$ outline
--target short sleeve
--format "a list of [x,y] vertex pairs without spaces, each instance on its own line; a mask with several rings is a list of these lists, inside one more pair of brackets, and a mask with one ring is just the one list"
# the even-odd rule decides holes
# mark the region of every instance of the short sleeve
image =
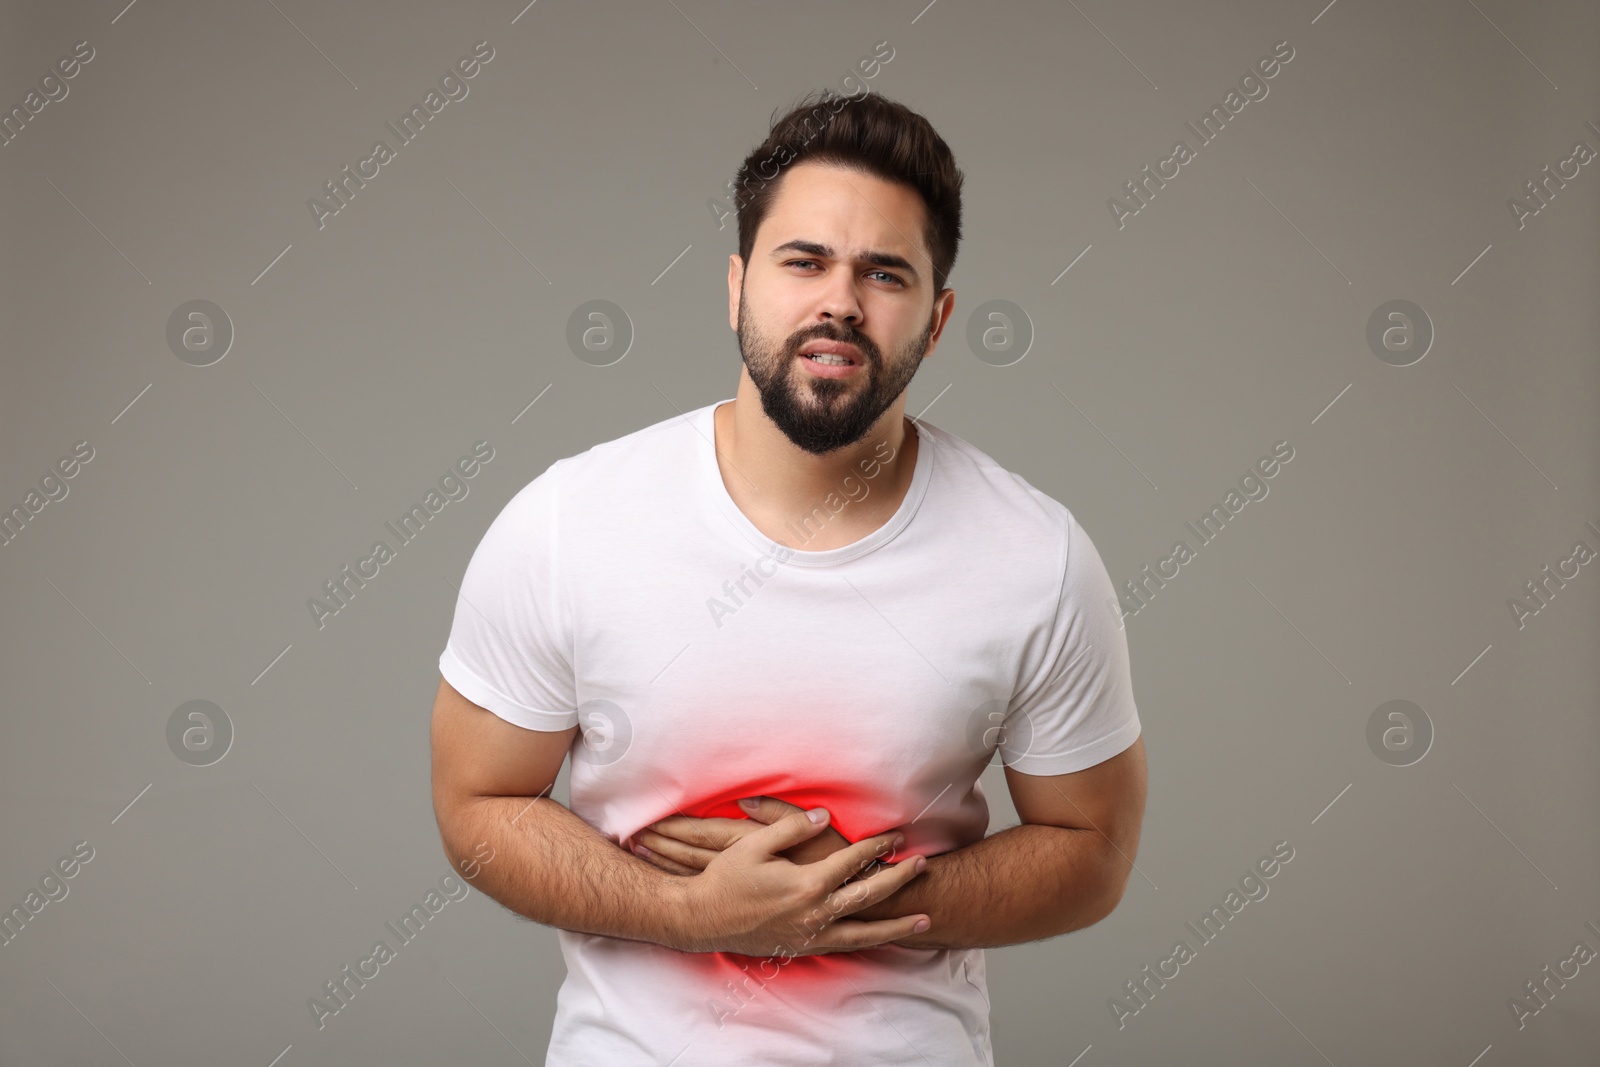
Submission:
[[1056,775],[1087,769],[1122,752],[1139,738],[1141,729],[1132,689],[1129,653],[1112,583],[1093,541],[1067,511],[1065,552],[1055,617],[1028,642],[1020,685],[1008,711],[1000,753],[1004,764],[1017,772],[1036,775]]
[[463,696],[513,724],[530,730],[555,731],[577,725],[569,610],[561,580],[559,541],[559,492],[562,461],[558,461],[517,493],[495,518],[474,551],[461,582],[450,634],[438,664],[442,676]]

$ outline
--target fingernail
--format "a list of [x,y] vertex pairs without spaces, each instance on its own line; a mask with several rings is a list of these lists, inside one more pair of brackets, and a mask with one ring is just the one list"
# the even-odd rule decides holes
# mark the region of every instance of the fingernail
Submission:
[[642,858],[647,858],[651,855],[651,851],[647,847],[637,844],[633,846],[633,851]]
[[914,925],[913,930],[917,933],[925,932],[929,927],[929,921],[926,919],[920,919]]
[[926,865],[926,861],[925,857],[918,856],[914,865],[914,870],[919,873],[923,871]]
[[903,845],[905,839],[903,834],[898,834],[891,840],[891,848],[897,850]]
[[819,808],[810,809],[807,813],[810,820],[815,824],[822,824],[827,820],[828,816],[827,809]]
[[747,797],[738,800],[739,806],[748,809],[753,809],[758,806],[759,802],[757,798]]

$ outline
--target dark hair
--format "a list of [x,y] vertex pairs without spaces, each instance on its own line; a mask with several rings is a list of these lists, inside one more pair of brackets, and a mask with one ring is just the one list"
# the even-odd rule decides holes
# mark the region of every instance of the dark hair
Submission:
[[830,90],[809,94],[780,119],[775,112],[768,137],[744,159],[732,184],[737,210],[740,258],[748,265],[757,230],[770,211],[784,168],[803,161],[839,165],[914,188],[923,200],[927,217],[923,235],[932,260],[935,295],[943,289],[956,257],[961,231],[961,189],[963,177],[947,144],[922,115],[867,89],[862,96],[845,96]]

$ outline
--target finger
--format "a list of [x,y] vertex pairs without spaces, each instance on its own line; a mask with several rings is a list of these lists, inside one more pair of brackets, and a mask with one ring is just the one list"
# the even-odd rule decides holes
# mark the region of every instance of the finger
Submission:
[[929,923],[929,917],[923,913],[892,919],[867,921],[850,919],[841,919],[830,924],[815,937],[799,948],[798,955],[816,955],[870,948],[891,943],[905,937],[926,932],[928,925],[918,929],[919,924]]
[[899,861],[898,849],[904,844],[904,833],[897,829],[892,829],[857,843],[877,842],[871,857],[846,879],[846,883],[865,878],[891,864]]
[[[763,796],[754,798],[746,798],[740,801],[740,807],[755,821],[769,825],[788,815],[805,810],[798,806],[774,797]],[[755,804],[746,803],[753,799]]]
[[825,809],[813,809],[819,811],[821,822],[813,822],[807,811],[797,811],[768,826],[762,827],[748,834],[729,851],[745,846],[753,847],[763,854],[773,856],[821,833],[829,824],[828,814]]
[[658,853],[653,852],[640,858],[658,868],[677,875],[698,875],[700,871],[675,862]]
[[820,873],[828,879],[827,884],[830,888],[840,885],[875,859],[884,860],[894,853],[896,847],[895,840],[901,836],[894,830],[856,842],[811,865],[819,868]]
[[642,845],[653,854],[661,855],[678,864],[698,870],[703,870],[720,852],[716,850],[701,848],[654,832],[647,828],[638,832],[635,836],[636,844]]
[[875,873],[834,890],[824,898],[823,905],[831,916],[849,915],[866,908],[890,896],[924,870],[926,860],[920,856],[908,856],[901,862],[887,866]]
[[875,847],[873,854],[874,859],[882,863],[896,863],[902,858],[898,851],[905,841],[904,832],[898,828],[894,828],[862,840],[883,843],[881,852]]
[[692,845],[719,850],[725,849],[741,838],[748,829],[748,820],[721,818],[697,818],[676,815],[666,817],[650,825],[650,829],[660,834]]

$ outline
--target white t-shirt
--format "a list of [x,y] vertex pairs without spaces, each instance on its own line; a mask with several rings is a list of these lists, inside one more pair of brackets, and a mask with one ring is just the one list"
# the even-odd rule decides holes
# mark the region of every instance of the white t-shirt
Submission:
[[[570,810],[624,847],[639,829],[667,815],[743,817],[737,798],[764,794],[832,812],[832,825],[850,841],[906,826],[905,851],[933,856],[983,839],[990,817],[978,776],[996,753],[1018,773],[1054,775],[1082,770],[1123,752],[1141,734],[1112,584],[1095,546],[1067,509],[959,438],[923,421],[908,495],[888,523],[848,546],[820,551],[788,548],[764,536],[728,496],[713,450],[713,404],[557,461],[516,494],[489,527],[466,569],[440,672],[465,697],[521,728],[552,731],[582,725],[571,752]],[[685,953],[644,942],[559,931],[568,974],[558,994],[548,1067],[591,1065],[991,1065],[984,951],[884,947],[850,953],[764,958],[722,953]],[[803,540],[888,482],[871,459],[791,529]]]

